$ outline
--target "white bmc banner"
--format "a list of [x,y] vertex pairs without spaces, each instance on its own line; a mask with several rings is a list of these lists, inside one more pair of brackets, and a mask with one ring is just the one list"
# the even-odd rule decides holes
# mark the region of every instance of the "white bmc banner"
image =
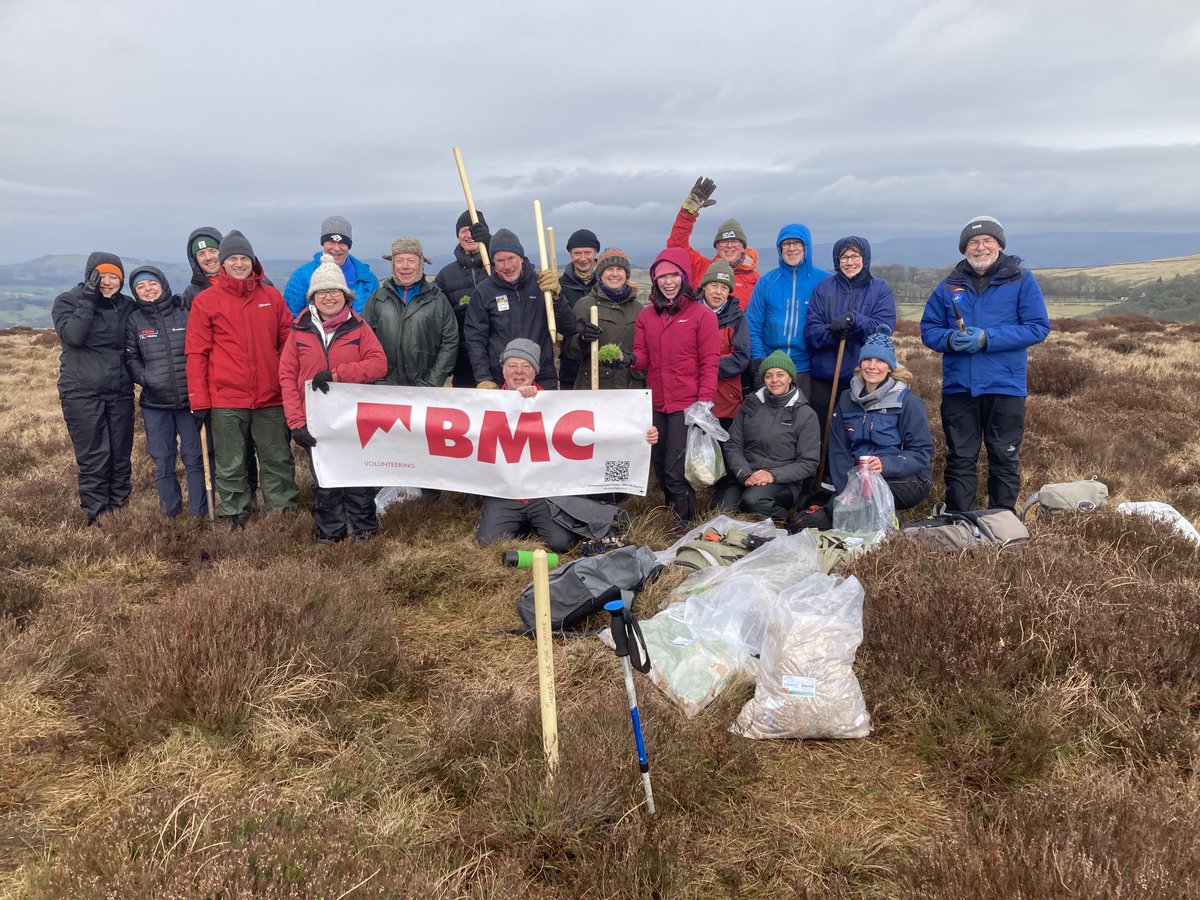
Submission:
[[327,394],[305,388],[307,427],[317,442],[312,454],[317,476],[324,487],[403,486],[439,489],[512,499],[613,492],[645,495],[651,450],[645,436],[652,423],[650,392],[645,390],[545,391],[527,400],[514,391],[402,387],[332,383]]

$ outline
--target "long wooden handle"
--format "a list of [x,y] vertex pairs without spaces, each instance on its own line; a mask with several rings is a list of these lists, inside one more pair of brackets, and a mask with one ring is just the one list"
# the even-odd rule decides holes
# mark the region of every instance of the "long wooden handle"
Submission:
[[215,512],[214,493],[208,446],[208,429],[207,424],[202,424],[200,428],[200,440],[202,451],[202,462],[204,474],[209,521],[215,521]]
[[[544,228],[540,200],[534,200],[533,203],[536,228],[538,239],[540,270],[544,271],[548,269],[545,229]],[[554,295],[549,291],[543,291],[544,295],[547,323],[551,341],[555,343],[559,338],[557,332],[554,308]]]
[[559,273],[558,269],[553,226],[547,226],[545,230],[551,269],[557,277]]
[[843,336],[839,342],[831,390],[829,405],[825,422],[825,429],[822,437],[820,461],[815,480],[814,488],[819,490],[822,483],[826,465],[829,442],[829,431],[836,403],[841,366],[845,347],[846,340]]
[[[478,224],[479,219],[473,198],[459,147],[453,147],[453,153],[472,224]],[[487,247],[481,243],[480,248],[481,261],[486,272],[490,275],[491,270],[490,259]]]
[[[591,383],[591,390],[598,390],[599,386],[599,371],[598,352],[599,340],[590,342],[590,361],[591,369],[590,373]],[[598,326],[598,307],[593,305],[590,310],[590,323],[594,326]]]
[[532,564],[539,687],[544,755],[547,768],[547,777],[552,778],[559,764],[556,700],[554,673],[553,642],[551,631],[550,596],[547,555],[545,550],[539,548],[532,553]]

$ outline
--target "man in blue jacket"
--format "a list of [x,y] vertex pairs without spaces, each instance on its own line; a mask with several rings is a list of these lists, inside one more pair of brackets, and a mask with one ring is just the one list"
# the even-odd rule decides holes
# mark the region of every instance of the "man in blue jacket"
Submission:
[[1006,243],[1003,226],[993,217],[981,216],[970,220],[961,232],[959,248],[965,257],[929,296],[921,323],[922,340],[927,347],[943,354],[943,389],[941,415],[946,444],[945,499],[949,511],[970,511],[975,505],[977,483],[976,468],[981,441],[986,447],[988,460],[987,507],[1015,509],[1020,487],[1019,451],[1023,436],[1026,393],[1027,348],[1043,341],[1051,330],[1043,295],[1032,273],[1020,266],[1021,258],[1004,254]]
[[296,270],[289,279],[284,292],[284,299],[294,318],[308,305],[308,290],[312,275],[316,270],[324,253],[330,255],[341,269],[348,286],[354,294],[353,311],[360,315],[364,304],[379,287],[378,279],[369,266],[349,253],[352,243],[352,226],[343,216],[335,215],[327,218],[322,222],[320,240],[322,249],[315,253],[312,260]]

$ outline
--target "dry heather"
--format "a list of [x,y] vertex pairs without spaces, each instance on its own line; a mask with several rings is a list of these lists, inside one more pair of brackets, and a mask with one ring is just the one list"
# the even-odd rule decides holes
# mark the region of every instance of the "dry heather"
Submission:
[[[659,815],[645,816],[617,660],[593,638],[555,645],[563,762],[551,782],[543,768],[532,643],[516,636],[515,598],[527,579],[472,543],[475,515],[451,498],[403,505],[383,517],[383,537],[371,544],[315,549],[308,514],[254,519],[241,535],[159,517],[142,436],[135,447],[135,497],[127,509],[89,530],[75,499],[73,460],[54,391],[57,343],[43,332],[0,332],[6,368],[0,380],[0,894],[15,897],[942,897],[1175,897],[1200,895],[1196,766],[1200,753],[1200,565],[1195,548],[1163,528],[1109,513],[1035,523],[1031,544],[941,557],[895,542],[853,564],[868,597],[858,669],[877,730],[868,740],[752,743],[726,731],[753,685],[737,683],[697,720],[687,721],[644,680],[638,679]],[[1098,473],[1121,499],[1163,499],[1193,518],[1200,514],[1194,405],[1198,329],[1130,317],[1101,321],[1065,320],[1031,358],[1024,490]],[[939,359],[920,348],[915,325],[901,322],[898,344],[938,432]],[[653,498],[634,501],[633,541],[665,546],[668,523]],[[668,575],[637,600],[649,614],[677,576]]]

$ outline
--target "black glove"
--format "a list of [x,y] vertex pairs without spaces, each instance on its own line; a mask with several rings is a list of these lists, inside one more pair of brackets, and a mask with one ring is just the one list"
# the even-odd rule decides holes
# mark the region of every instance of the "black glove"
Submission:
[[100,273],[94,270],[84,283],[81,296],[85,301],[94,302],[99,298]]
[[311,434],[306,426],[295,429],[291,429],[291,438],[296,444],[307,449],[315,447],[317,441]]
[[205,409],[196,409],[192,410],[193,417],[198,427],[200,427],[208,424],[210,418],[211,410],[207,408]]
[[852,313],[848,312],[833,319],[830,323],[829,328],[834,337],[841,339],[845,337],[852,329],[854,325],[854,317]]
[[579,333],[579,338],[581,342],[588,343],[592,343],[600,339],[603,334],[603,329],[598,325],[587,322],[583,326]]
[[470,226],[470,233],[473,240],[486,246],[489,245],[492,236],[485,222],[481,221]]
[[329,389],[329,385],[333,378],[332,372],[328,370],[324,370],[315,374],[312,379],[312,389],[315,391],[319,390],[323,393],[328,393]]
[[636,358],[633,353],[624,350],[620,358],[607,364],[613,368],[624,369],[632,367]]

